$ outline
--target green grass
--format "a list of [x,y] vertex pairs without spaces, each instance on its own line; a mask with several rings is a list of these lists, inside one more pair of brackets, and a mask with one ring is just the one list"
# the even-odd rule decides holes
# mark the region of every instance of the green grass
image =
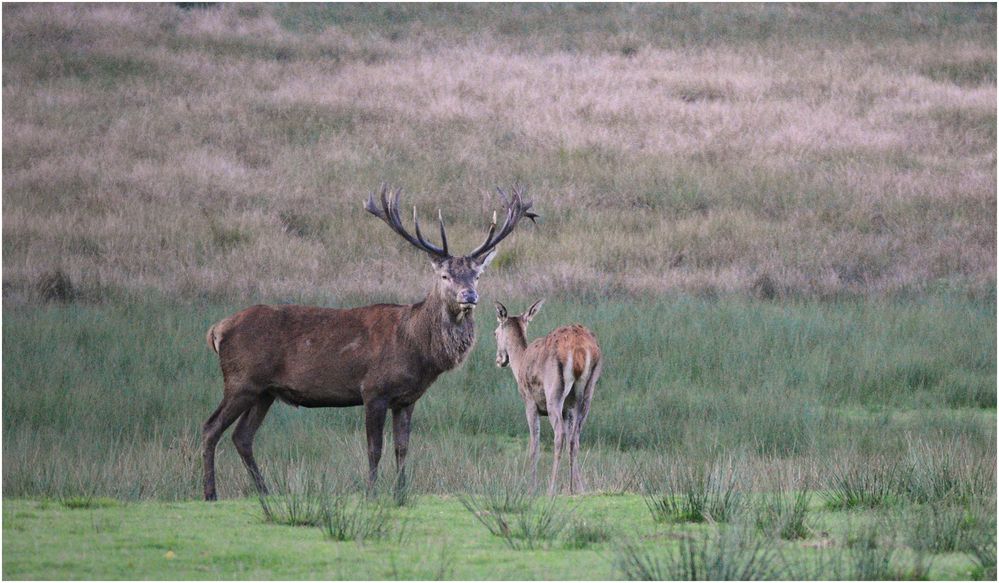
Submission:
[[[366,505],[343,495],[363,491],[366,461],[360,409],[306,410],[276,405],[257,438],[257,457],[275,494],[263,502],[225,500],[253,495],[251,483],[227,439],[219,445],[219,506],[192,503],[201,493],[200,425],[219,399],[220,375],[202,336],[208,325],[235,307],[207,303],[194,306],[153,298],[101,305],[66,303],[4,309],[3,338],[4,576],[156,577],[162,568],[177,577],[304,577],[607,578],[698,560],[705,565],[723,555],[737,561],[710,567],[725,572],[746,568],[739,558],[770,561],[774,544],[789,563],[771,566],[790,577],[818,578],[888,569],[892,576],[977,577],[995,567],[985,536],[995,524],[995,409],[973,400],[954,407],[952,377],[983,386],[995,375],[994,305],[944,295],[906,302],[865,299],[781,303],[738,298],[594,302],[551,297],[531,327],[535,335],[567,321],[584,321],[598,334],[608,361],[582,442],[582,475],[594,495],[548,504],[525,486],[527,435],[521,403],[508,371],[494,367],[491,321],[479,318],[479,344],[463,368],[443,376],[416,408],[405,504],[390,503],[392,456],[383,458],[379,505]],[[667,512],[710,497],[701,524],[671,512],[664,522],[654,520],[640,491],[653,491]],[[869,525],[888,519],[899,534],[887,546],[847,547]],[[550,430],[543,423],[541,477],[550,463]],[[904,376],[883,374],[891,368],[922,371]],[[717,531],[722,514],[736,536]],[[794,498],[806,482],[814,495]],[[469,513],[458,494],[477,501]]]
[[740,478],[735,460],[730,459],[720,463],[716,462],[709,467],[678,468],[667,475],[665,488],[659,492],[648,493],[645,497],[646,504],[653,518],[658,522],[725,522],[731,520],[744,509],[743,496],[738,490],[738,482]]
[[[483,496],[471,495],[462,495],[459,499],[463,506],[493,535],[502,538],[511,549],[526,549],[549,548],[571,522],[574,508],[558,497],[543,497],[537,494],[531,495],[517,506],[509,507],[496,504],[496,499],[488,494]],[[570,538],[570,544],[575,544],[580,540],[577,533]]]
[[812,530],[810,523],[809,512],[812,491],[805,489],[794,492],[786,490],[777,489],[759,494],[760,500],[755,508],[756,518],[756,526],[766,533],[775,534],[785,540],[807,539]]
[[[740,573],[745,561],[771,561],[775,544],[790,563],[769,565],[787,576],[815,578],[879,571],[898,576],[966,577],[994,569],[986,541],[995,497],[995,410],[973,401],[954,408],[948,372],[983,386],[994,373],[994,307],[958,297],[940,296],[907,303],[865,299],[777,304],[740,298],[694,299],[681,297],[644,302],[549,301],[532,326],[539,333],[563,321],[583,321],[595,330],[609,358],[583,439],[583,478],[597,495],[549,503],[534,497],[526,486],[526,430],[520,401],[508,372],[492,365],[491,321],[480,317],[479,345],[463,368],[443,376],[416,408],[405,505],[367,505],[342,495],[362,489],[366,465],[361,411],[275,408],[257,438],[257,455],[275,495],[259,503],[239,501],[212,506],[185,502],[200,497],[199,426],[217,401],[221,384],[214,357],[202,341],[205,327],[234,308],[215,304],[191,306],[153,299],[92,306],[71,303],[13,308],[4,312],[4,574],[32,576],[155,577],[161,567],[177,577],[306,577],[605,578],[701,563],[700,572],[720,555],[734,560],[709,567]],[[252,494],[250,481],[226,439],[219,453],[219,487],[223,500]],[[846,541],[888,515],[900,534],[887,546],[848,547]],[[650,486],[669,516],[657,523],[639,492]],[[390,497],[392,460],[385,456],[379,496]],[[46,547],[45,538],[60,542],[55,558],[24,550]],[[544,428],[541,476],[550,461],[550,429]],[[699,525],[682,513],[689,500],[701,504]],[[869,383],[877,399],[854,385],[868,378],[898,379]],[[892,364],[922,373],[884,377]],[[739,536],[715,531],[723,517]],[[777,484],[772,476],[785,470],[797,479]],[[815,494],[796,498],[806,477]],[[22,496],[48,496],[55,502],[18,500]],[[456,493],[478,502],[467,510]]]
[[[766,553],[768,567],[792,568],[773,555],[776,549],[800,562],[829,552],[803,542],[762,541],[733,536],[736,530],[704,526],[663,529],[650,520],[639,495],[624,496],[584,496],[573,499],[577,514],[614,526],[614,538],[596,537],[580,547],[556,544],[547,549],[509,549],[502,538],[488,533],[455,497],[422,496],[418,504],[393,510],[394,521],[405,521],[409,535],[402,539],[337,542],[326,539],[319,528],[270,525],[262,521],[255,499],[223,501],[215,504],[155,502],[72,510],[43,500],[6,499],[3,508],[3,576],[8,579],[227,578],[252,579],[435,579],[442,574],[455,579],[603,579],[620,577],[620,533],[628,533],[632,548],[644,556],[657,557],[686,552],[708,560],[721,550],[741,549],[740,554]],[[967,578],[976,565],[969,555],[951,553],[932,562],[931,578]],[[823,527],[834,531],[847,520],[845,513],[821,513]],[[725,563],[710,565],[720,573],[744,567],[739,556],[728,556]],[[862,536],[868,530],[853,528],[857,535],[834,536],[836,548],[846,552],[848,536]],[[908,549],[900,547],[893,552],[901,558],[891,568],[907,566]]]
[[630,580],[741,580],[770,580],[787,578],[774,541],[768,538],[751,536],[742,528],[724,526],[712,532],[701,532],[694,534],[678,534],[680,543],[664,552],[643,550],[630,545],[624,548],[619,559],[619,570]]
[[[587,302],[553,297],[532,325],[532,336],[573,320],[592,327],[608,357],[583,437],[585,478],[598,490],[637,489],[644,481],[672,474],[663,463],[688,471],[723,455],[747,460],[768,459],[820,465],[822,477],[850,489],[870,472],[851,477],[872,460],[905,460],[886,485],[890,494],[924,501],[987,488],[995,457],[995,371],[994,306],[945,296],[913,302],[862,300],[776,304],[735,298],[700,300],[681,297],[642,302]],[[184,499],[197,496],[200,480],[200,426],[220,399],[221,377],[215,357],[203,342],[204,330],[236,307],[208,304],[190,306],[152,299],[97,306],[72,304],[5,309],[3,333],[3,474],[5,495],[109,496],[130,499]],[[522,475],[527,433],[520,400],[508,371],[494,367],[491,318],[478,317],[479,343],[462,369],[443,375],[418,405],[414,417],[411,483],[415,492],[453,492],[455,486],[499,468],[514,476]],[[361,409],[295,409],[278,404],[257,436],[258,456],[268,475],[288,471],[292,464],[324,459],[342,484],[361,479],[364,456]],[[227,439],[219,454],[221,495],[250,494],[246,476]],[[972,384],[991,398],[954,403],[954,393]],[[550,450],[550,428],[543,424],[543,450]],[[743,477],[752,485],[761,473],[755,470]]]

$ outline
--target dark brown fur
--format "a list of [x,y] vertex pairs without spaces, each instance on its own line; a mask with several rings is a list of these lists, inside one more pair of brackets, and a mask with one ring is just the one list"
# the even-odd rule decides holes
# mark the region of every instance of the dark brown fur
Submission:
[[[395,422],[408,424],[413,406],[440,374],[461,364],[475,342],[472,312],[446,300],[453,285],[438,285],[423,301],[410,305],[379,304],[347,310],[293,305],[276,306],[256,305],[212,325],[207,335],[210,348],[217,349],[224,380],[223,400],[205,425],[205,499],[214,499],[214,447],[225,428],[242,415],[232,438],[259,490],[267,491],[252,454],[252,438],[275,398],[291,405],[307,407],[336,407],[365,406],[369,441],[370,481],[374,481],[381,452],[381,435],[387,410],[392,410]],[[469,286],[476,274],[466,258],[453,258],[449,283]],[[406,454],[407,435],[395,434],[397,464],[401,467]],[[464,283],[457,283],[461,273],[466,275]]]

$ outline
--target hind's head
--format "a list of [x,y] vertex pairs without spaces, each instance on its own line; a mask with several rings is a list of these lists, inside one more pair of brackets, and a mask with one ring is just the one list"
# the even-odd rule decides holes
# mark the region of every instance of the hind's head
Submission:
[[515,316],[509,316],[506,308],[501,302],[496,302],[497,327],[495,333],[497,349],[496,360],[497,367],[505,367],[509,365],[511,348],[516,347],[524,348],[526,346],[527,330],[530,321],[536,316],[544,302],[543,298],[533,304],[525,313]]

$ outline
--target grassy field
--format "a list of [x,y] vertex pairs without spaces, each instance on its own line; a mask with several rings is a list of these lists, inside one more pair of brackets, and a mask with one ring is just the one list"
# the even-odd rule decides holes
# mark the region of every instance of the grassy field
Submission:
[[[996,13],[994,5],[145,5],[3,4],[3,576],[7,578],[722,578],[853,579],[994,578],[996,559]],[[390,502],[391,455],[383,459],[380,496],[361,503],[366,460],[361,410],[273,409],[256,440],[257,457],[276,495],[260,504],[228,438],[219,444],[219,505],[201,504],[200,426],[221,398],[221,375],[203,333],[216,320],[255,302],[353,306],[382,301],[417,301],[432,284],[425,260],[360,208],[362,199],[383,180],[403,187],[425,217],[441,207],[453,248],[469,249],[482,238],[498,185],[526,184],[542,219],[506,239],[478,288],[485,306],[498,299],[516,311],[545,296],[532,336],[573,321],[594,329],[607,358],[581,445],[588,495],[549,500],[524,493],[527,423],[509,371],[495,368],[492,313],[477,315],[478,345],[461,369],[442,376],[415,408],[409,488]],[[550,461],[551,429],[542,423],[542,471]]]
[[[966,300],[944,299],[902,302],[864,300],[774,305],[751,300],[672,300],[592,304],[564,299],[549,302],[532,326],[544,331],[563,321],[583,321],[595,331],[609,359],[583,440],[588,455],[586,478],[598,490],[630,489],[644,479],[642,464],[667,457],[701,460],[732,452],[760,462],[759,472],[769,473],[765,460],[790,463],[820,478],[837,464],[877,457],[919,456],[920,447],[945,454],[955,465],[995,463],[995,309]],[[200,426],[221,398],[221,377],[215,357],[204,344],[202,332],[232,306],[174,306],[165,300],[100,306],[73,305],[9,310],[3,315],[4,495],[91,494],[132,498],[185,499],[198,496],[200,476]],[[478,346],[462,369],[442,376],[416,408],[413,442],[414,486],[421,492],[446,493],[464,482],[462,475],[488,473],[523,456],[527,436],[523,408],[509,371],[494,367],[493,319],[479,318]],[[361,409],[297,409],[277,405],[262,429],[258,443],[264,465],[302,458],[314,465],[331,464],[344,479],[361,479],[365,452]],[[221,446],[221,495],[250,494],[242,468],[227,439]],[[66,340],[52,347],[52,337]]]
[[[4,506],[4,578],[84,579],[216,579],[619,579],[634,576],[635,562],[656,558],[660,569],[681,568],[669,558],[689,544],[695,550],[689,556],[723,558],[709,566],[708,574],[740,572],[786,579],[813,578],[816,568],[826,569],[829,578],[928,576],[935,579],[964,579],[981,576],[981,567],[965,553],[947,552],[931,556],[880,545],[903,518],[898,514],[880,516],[869,525],[866,517],[813,507],[810,523],[820,532],[809,540],[772,542],[758,549],[747,545],[748,537],[729,525],[718,538],[710,526],[656,524],[639,495],[564,498],[556,511],[569,518],[567,527],[556,535],[533,538],[533,548],[512,548],[502,536],[493,536],[455,497],[421,497],[389,512],[390,532],[380,539],[336,541],[326,536],[321,528],[267,524],[256,501],[231,501],[210,505],[195,502],[124,505],[96,499],[89,506],[75,502],[8,501]],[[846,533],[876,533],[874,548],[831,546],[832,539]]]
[[[635,577],[682,549],[688,529],[707,537],[718,530],[695,525],[703,519],[734,524],[740,538],[702,543],[752,548],[761,543],[794,565],[773,564],[804,578],[853,578],[855,540],[881,524],[874,552],[892,554],[891,576],[938,577],[984,576],[990,563],[976,563],[972,554],[995,528],[996,450],[994,308],[967,299],[931,298],[918,301],[852,300],[774,304],[748,299],[681,299],[593,304],[565,299],[549,303],[533,325],[544,330],[561,321],[584,320],[593,327],[612,363],[600,384],[583,442],[583,477],[595,497],[559,498],[560,506],[579,506],[572,516],[591,523],[607,513],[612,530],[593,549],[493,552],[463,551],[463,544],[490,549],[504,543],[483,529],[471,538],[460,533],[474,518],[454,498],[516,490],[525,470],[526,426],[510,372],[494,368],[490,321],[479,322],[481,342],[464,368],[443,377],[417,405],[410,457],[410,490],[416,510],[402,509],[411,527],[449,533],[456,545],[448,550],[420,546],[421,535],[402,545],[381,540],[373,549],[390,550],[399,564],[386,563],[379,551],[331,551],[302,565],[293,558],[313,547],[353,550],[354,546],[325,543],[314,528],[290,555],[284,529],[262,524],[255,502],[237,502],[218,511],[196,503],[172,505],[152,501],[188,501],[200,497],[200,423],[214,407],[222,385],[212,354],[199,340],[200,332],[230,306],[181,306],[165,300],[96,306],[73,305],[5,309],[3,387],[4,576],[56,577],[76,570],[97,577],[152,577],[169,572],[177,577],[430,576],[441,566],[427,558],[450,552],[447,577],[555,578],[564,575],[555,565],[570,565],[573,578]],[[336,492],[361,493],[366,465],[360,410],[303,410],[277,406],[257,439],[258,458],[274,490],[308,508]],[[233,549],[232,535],[169,538],[168,534],[217,513],[227,518],[209,524],[252,523],[266,554]],[[792,545],[764,528],[770,511],[783,521],[795,490],[810,492],[809,517]],[[220,445],[220,496],[252,496],[252,486],[227,439]],[[38,553],[34,527],[59,541],[78,535],[94,540],[68,558],[58,544]],[[663,535],[635,492],[665,503]],[[162,560],[161,540],[179,541],[188,566]],[[132,547],[137,528],[148,531],[149,549]],[[550,462],[550,429],[544,426],[542,468]],[[439,505],[451,509],[428,523],[424,513]],[[621,533],[648,533],[634,548]],[[61,522],[74,516],[62,529],[46,530],[47,521]],[[106,498],[118,501],[112,509],[97,508]],[[383,476],[391,477],[391,460],[383,460]],[[53,348],[51,338],[67,339]]]

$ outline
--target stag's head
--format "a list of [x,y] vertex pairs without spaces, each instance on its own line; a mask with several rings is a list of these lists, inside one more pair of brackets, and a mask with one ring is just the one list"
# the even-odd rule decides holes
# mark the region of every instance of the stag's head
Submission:
[[544,299],[540,299],[530,306],[526,312],[517,316],[509,316],[506,306],[499,302],[495,302],[497,320],[498,324],[495,333],[497,349],[496,361],[497,367],[507,367],[511,361],[509,355],[511,346],[516,344],[523,348],[526,344],[528,323],[536,316],[544,302]]
[[449,253],[446,233],[442,213],[438,211],[441,244],[438,246],[426,240],[421,232],[416,209],[413,207],[414,237],[403,227],[400,215],[400,203],[401,189],[397,189],[390,197],[387,187],[383,185],[377,202],[373,192],[365,204],[365,209],[384,221],[399,235],[414,246],[430,255],[432,269],[435,275],[434,293],[447,308],[449,312],[459,318],[472,312],[478,303],[477,281],[495,254],[497,244],[512,232],[521,218],[526,217],[533,221],[539,216],[530,210],[532,203],[523,199],[523,191],[515,188],[510,198],[501,189],[497,189],[505,204],[505,217],[502,226],[498,227],[495,211],[485,241],[470,253],[463,256],[454,256]]

